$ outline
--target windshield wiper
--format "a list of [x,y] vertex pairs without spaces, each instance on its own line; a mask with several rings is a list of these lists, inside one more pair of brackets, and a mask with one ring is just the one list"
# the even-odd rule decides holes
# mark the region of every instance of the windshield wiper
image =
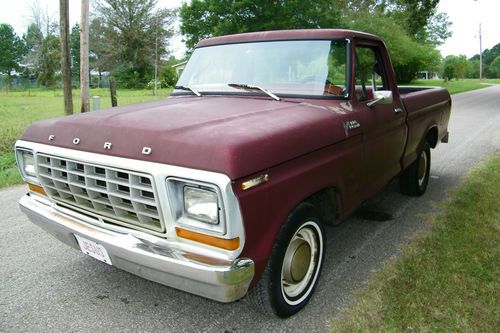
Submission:
[[202,96],[199,92],[190,86],[175,86],[174,89],[178,89],[183,90],[190,91],[197,96],[200,97]]
[[277,101],[278,101],[282,100],[277,96],[271,92],[261,87],[253,85],[243,84],[231,83],[227,85],[233,88],[237,88],[249,90],[258,90],[266,94],[272,98]]

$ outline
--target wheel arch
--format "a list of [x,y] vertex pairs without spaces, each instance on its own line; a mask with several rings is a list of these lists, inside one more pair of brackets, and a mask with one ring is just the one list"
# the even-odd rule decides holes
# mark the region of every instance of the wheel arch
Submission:
[[437,146],[438,142],[438,128],[435,124],[434,126],[431,126],[426,132],[420,145],[420,147],[421,149],[426,141],[430,146],[431,148],[435,148]]
[[293,209],[295,209],[303,202],[312,204],[318,212],[320,221],[322,224],[331,226],[339,224],[339,219],[341,208],[341,197],[339,192],[336,187],[331,186],[319,190],[302,201]]

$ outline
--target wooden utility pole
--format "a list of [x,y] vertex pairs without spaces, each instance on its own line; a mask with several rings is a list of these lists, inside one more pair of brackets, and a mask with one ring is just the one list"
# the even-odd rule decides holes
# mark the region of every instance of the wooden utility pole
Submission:
[[81,99],[81,113],[90,111],[89,94],[89,0],[81,0],[81,12],[80,45],[80,77]]
[[72,84],[71,71],[69,35],[69,5],[68,0],[60,0],[60,36],[61,58],[61,67],[63,88],[64,98],[64,110],[66,115],[74,114],[73,113]]
[[158,66],[158,17],[157,15],[155,22],[155,58],[154,77],[154,96],[157,96],[157,86]]
[[482,52],[483,54],[482,47],[482,36],[481,23],[479,23],[479,35],[480,53],[480,79],[482,82],[483,76],[483,57]]
[[109,86],[110,90],[111,102],[112,107],[116,107],[118,105],[117,103],[116,88],[115,81],[114,77],[110,76],[109,79]]

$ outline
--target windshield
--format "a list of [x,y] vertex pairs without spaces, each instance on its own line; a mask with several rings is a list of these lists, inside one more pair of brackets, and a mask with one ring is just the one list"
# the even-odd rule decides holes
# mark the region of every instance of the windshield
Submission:
[[316,40],[282,41],[259,42],[219,45],[199,48],[195,50],[178,81],[177,86],[185,89],[175,89],[174,93],[187,93],[186,86],[202,94],[218,93],[257,94],[262,94],[262,90],[254,89],[244,89],[243,85],[262,88],[279,96],[288,95],[325,97],[342,97],[346,96],[347,78],[347,50],[345,41]]

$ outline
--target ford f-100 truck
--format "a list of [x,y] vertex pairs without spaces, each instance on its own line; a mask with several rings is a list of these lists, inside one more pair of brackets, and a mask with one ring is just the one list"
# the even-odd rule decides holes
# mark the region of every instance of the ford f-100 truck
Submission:
[[374,35],[346,30],[327,29],[275,31],[230,35],[199,41],[169,99],[37,122],[29,127],[15,146],[18,165],[29,190],[20,200],[20,207],[30,220],[63,242],[101,261],[153,281],[221,302],[231,302],[247,296],[265,312],[283,317],[293,315],[307,304],[318,282],[325,255],[325,226],[338,224],[364,201],[398,176],[402,193],[419,197],[428,186],[431,157],[430,149],[447,140],[451,101],[448,91],[440,88],[398,88],[389,56],[382,40]]

